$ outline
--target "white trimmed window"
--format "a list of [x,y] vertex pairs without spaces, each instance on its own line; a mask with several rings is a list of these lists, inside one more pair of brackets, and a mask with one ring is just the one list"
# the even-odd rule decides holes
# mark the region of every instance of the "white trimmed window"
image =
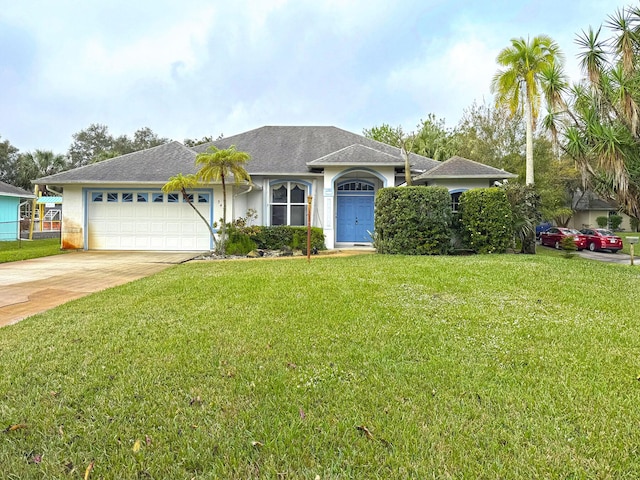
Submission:
[[307,191],[308,187],[305,184],[297,182],[281,182],[271,186],[270,202],[271,218],[271,225],[279,225],[302,226],[306,226]]

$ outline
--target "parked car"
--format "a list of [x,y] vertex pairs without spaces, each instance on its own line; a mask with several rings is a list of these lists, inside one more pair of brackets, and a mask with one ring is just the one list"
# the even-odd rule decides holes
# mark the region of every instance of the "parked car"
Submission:
[[577,230],[563,227],[552,227],[540,233],[540,241],[541,245],[553,247],[559,249],[561,246],[563,238],[568,237],[572,237],[578,250],[582,250],[587,248],[587,238]]
[[536,239],[540,240],[540,234],[545,231],[546,231],[553,226],[550,222],[544,222],[539,224],[535,227],[536,231]]
[[613,253],[615,253],[623,248],[623,243],[621,238],[617,236],[610,230],[602,228],[586,228],[579,231],[586,236],[587,247],[591,251],[609,250]]

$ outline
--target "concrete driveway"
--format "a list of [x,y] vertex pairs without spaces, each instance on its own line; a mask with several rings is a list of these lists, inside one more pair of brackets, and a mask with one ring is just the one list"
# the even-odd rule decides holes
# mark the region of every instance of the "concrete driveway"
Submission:
[[[578,253],[583,258],[605,262],[609,263],[613,263],[629,265],[631,264],[631,258],[629,254],[622,253],[620,252],[615,254],[608,252],[592,252],[588,250],[584,250]],[[640,258],[636,255],[634,255],[634,266],[640,266]]]
[[73,299],[79,298],[110,287],[120,285],[156,273],[173,265],[186,262],[202,252],[118,252],[96,251],[86,252],[80,251],[54,256],[0,264],[0,326],[11,324],[34,314],[42,312]]

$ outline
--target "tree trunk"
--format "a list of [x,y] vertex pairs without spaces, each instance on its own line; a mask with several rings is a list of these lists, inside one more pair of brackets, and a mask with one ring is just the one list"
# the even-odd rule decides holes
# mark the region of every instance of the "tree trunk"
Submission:
[[536,254],[536,235],[534,229],[526,234],[522,241],[521,253],[528,254]]
[[412,186],[412,181],[410,168],[409,157],[409,153],[408,153],[405,145],[403,144],[401,147],[401,154],[404,160],[405,177],[406,185],[408,186]]
[[221,179],[223,194],[223,216],[221,230],[221,237],[219,243],[220,253],[223,257],[226,252],[226,214],[227,206],[226,185],[224,173],[221,174]]
[[533,147],[533,114],[531,100],[526,94],[525,97],[526,123],[526,177],[525,181],[526,185],[534,185],[534,170]]
[[192,202],[191,202],[185,189],[182,189],[181,191],[183,198],[203,221],[206,225],[210,233],[213,242],[214,248],[217,249],[218,245],[213,229],[209,222],[201,213]]

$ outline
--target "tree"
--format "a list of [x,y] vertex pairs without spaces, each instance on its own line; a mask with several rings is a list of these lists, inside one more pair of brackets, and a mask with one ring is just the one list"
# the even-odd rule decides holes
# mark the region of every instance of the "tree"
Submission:
[[400,140],[405,136],[401,126],[393,127],[387,124],[383,124],[380,126],[375,126],[370,129],[363,129],[363,135],[367,138],[396,147],[400,148],[401,144]]
[[19,150],[11,144],[8,140],[0,141],[0,181],[10,184],[15,185],[17,170],[16,165],[18,158],[18,154]]
[[69,165],[66,157],[61,154],[55,154],[51,151],[40,150],[36,150],[32,153],[28,152],[19,155],[17,166],[17,181],[16,185],[27,190],[32,190],[33,187],[31,181],[41,177],[49,176],[67,169]]
[[608,39],[601,39],[602,26],[596,30],[590,28],[579,35],[577,41],[582,51],[579,56],[581,67],[586,78],[572,88],[563,133],[565,150],[575,161],[581,170],[585,185],[605,197],[615,200],[626,213],[635,218],[640,218],[640,40],[638,26],[640,22],[640,7],[628,7],[617,11],[608,17],[606,25],[613,35]]
[[244,165],[251,158],[248,153],[236,150],[235,145],[231,145],[228,149],[219,149],[214,146],[210,146],[206,152],[201,153],[196,156],[196,163],[200,168],[196,175],[198,179],[206,183],[220,181],[222,185],[223,195],[223,214],[220,240],[218,246],[222,255],[225,255],[226,237],[226,218],[227,206],[226,183],[227,179],[232,176],[235,184],[238,185],[245,181],[251,184],[251,178],[248,172],[245,170]]
[[106,125],[98,124],[91,124],[89,127],[72,135],[73,141],[69,149],[68,154],[72,168],[75,168],[95,162],[97,158],[104,159],[106,153],[112,149],[114,140]]
[[218,137],[214,139],[212,136],[204,136],[200,139],[191,139],[187,138],[183,140],[183,144],[188,147],[192,147],[203,144],[207,143],[211,143],[211,142],[220,140],[224,138],[224,135],[221,133]]
[[115,138],[110,149],[112,156],[117,156],[138,151],[143,150],[168,143],[170,140],[166,138],[161,138],[148,127],[143,127],[134,132],[132,140],[126,134]]
[[457,148],[457,155],[488,165],[514,173],[520,173],[524,158],[525,144],[525,128],[520,116],[517,111],[514,118],[506,108],[498,108],[486,105],[478,105],[474,102],[471,106],[466,109],[454,132]]
[[180,191],[183,198],[203,221],[206,224],[211,236],[213,244],[216,245],[216,251],[218,245],[213,228],[209,222],[201,213],[193,203],[192,196],[188,194],[186,190],[199,186],[200,184],[197,177],[193,174],[184,176],[181,172],[175,176],[172,176],[162,188],[163,192],[167,193],[175,191]]
[[563,58],[558,45],[549,37],[545,35],[540,35],[535,37],[530,41],[523,38],[515,38],[511,40],[511,46],[504,49],[498,54],[497,63],[506,69],[497,71],[492,80],[491,90],[496,96],[496,105],[505,106],[514,114],[520,112],[524,113],[526,128],[526,184],[534,185],[533,140],[533,136],[540,107],[542,92],[542,80],[543,72],[549,74],[549,70],[554,69],[561,75],[561,69]]
[[158,137],[149,127],[144,127],[135,131],[132,139],[126,135],[122,135],[116,138],[111,135],[107,126],[100,124],[91,124],[89,127],[73,135],[73,142],[68,151],[71,166],[75,168],[129,153],[146,149],[167,143],[170,139]]
[[379,127],[375,126],[370,129],[364,129],[363,133],[365,137],[399,148],[405,165],[405,180],[407,187],[412,185],[410,154],[414,153],[438,160],[445,160],[456,154],[456,146],[454,136],[444,128],[444,119],[436,119],[435,115],[431,113],[417,127],[416,131],[406,134],[401,126],[395,127],[384,124]]
[[433,113],[429,113],[426,120],[421,120],[417,131],[414,136],[412,152],[417,154],[440,161],[446,160],[457,154],[458,150],[457,139],[452,133],[446,129],[444,118],[438,119]]
[[405,134],[401,126],[396,127],[392,127],[387,124],[384,124],[380,127],[375,126],[370,129],[364,129],[363,133],[365,137],[399,148],[401,156],[404,162],[405,180],[407,187],[412,185],[409,156],[412,151],[415,137],[413,133],[409,135]]

